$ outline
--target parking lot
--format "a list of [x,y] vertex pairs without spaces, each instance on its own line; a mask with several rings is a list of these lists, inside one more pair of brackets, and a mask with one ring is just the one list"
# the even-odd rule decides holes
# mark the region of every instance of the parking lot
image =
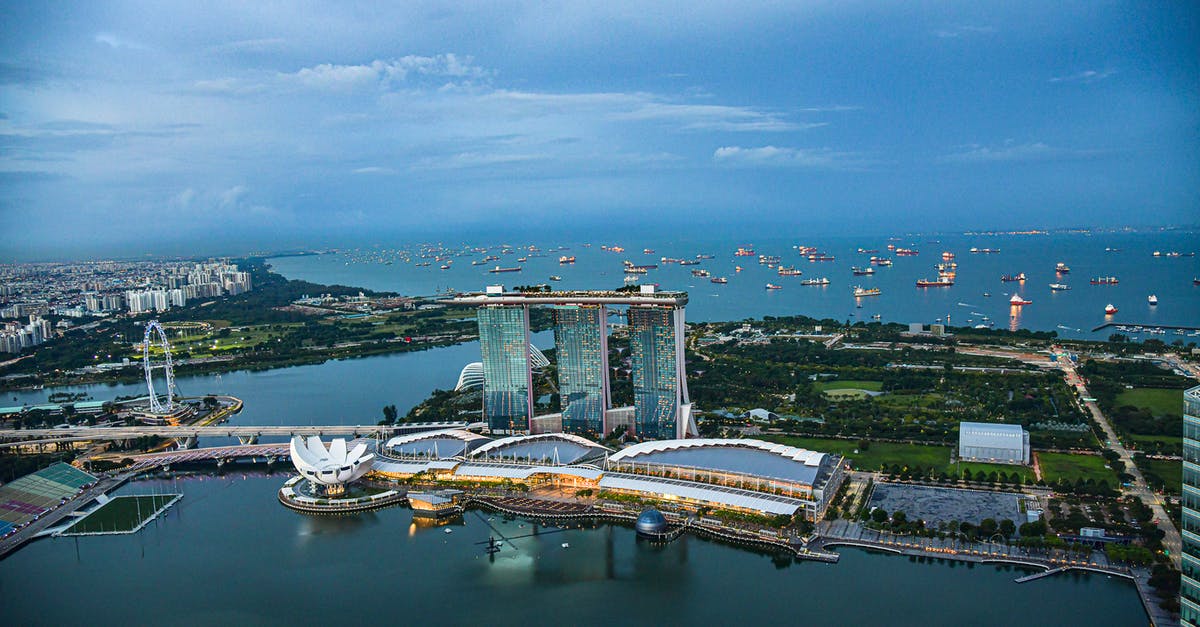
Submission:
[[884,483],[875,484],[870,503],[872,507],[880,507],[890,514],[902,510],[909,520],[923,519],[930,526],[954,520],[979,524],[983,519],[992,518],[998,522],[1004,519],[1008,519],[1019,525],[1027,520],[1020,508],[1020,501],[1024,498],[1021,494]]

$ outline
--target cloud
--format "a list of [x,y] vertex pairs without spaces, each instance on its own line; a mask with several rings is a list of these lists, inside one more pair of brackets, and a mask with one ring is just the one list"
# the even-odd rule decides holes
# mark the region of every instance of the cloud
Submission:
[[97,43],[106,45],[113,49],[148,50],[148,47],[143,44],[123,38],[114,34],[101,32],[95,35],[94,40]]
[[279,78],[283,81],[314,89],[344,90],[370,85],[389,87],[405,81],[412,76],[476,80],[489,78],[494,73],[472,63],[474,58],[468,56],[460,57],[452,52],[433,56],[410,55],[390,60],[375,60],[367,64],[347,65],[325,63],[301,69],[293,73],[280,74]]
[[760,111],[745,107],[717,105],[680,104],[661,102],[645,102],[634,109],[616,115],[616,119],[650,121],[659,120],[675,122],[690,130],[710,130],[740,132],[770,132],[793,131],[823,126],[824,123],[799,124],[784,120],[778,114]]
[[713,154],[713,161],[732,165],[792,167],[823,169],[860,169],[869,164],[859,153],[833,151],[825,148],[814,149],[791,148],[768,145],[760,147],[725,146],[717,148]]
[[1095,70],[1087,70],[1073,74],[1049,78],[1048,82],[1055,83],[1084,83],[1084,84],[1096,82],[1106,79],[1116,74],[1116,70],[1105,70],[1101,71]]
[[391,168],[379,166],[369,166],[357,168],[352,170],[352,173],[357,174],[393,174],[396,172]]
[[206,50],[214,54],[258,54],[282,50],[287,44],[287,40],[282,38],[259,38],[257,39],[249,39],[237,40],[211,46]]
[[798,111],[805,113],[835,113],[857,111],[861,111],[864,107],[851,105],[829,105],[825,106],[813,106],[800,108]]
[[412,166],[412,170],[444,170],[474,168],[548,160],[551,156],[544,154],[484,153],[478,152],[464,152],[447,156],[422,158]]
[[997,146],[986,146],[975,144],[962,147],[961,151],[941,156],[937,160],[943,163],[982,163],[1041,161],[1090,157],[1100,155],[1101,151],[1089,150],[1073,150],[1054,147],[1043,142],[1020,143],[1009,140]]
[[933,33],[936,37],[944,39],[955,39],[975,35],[989,34],[997,31],[993,26],[965,25],[958,25],[936,30]]

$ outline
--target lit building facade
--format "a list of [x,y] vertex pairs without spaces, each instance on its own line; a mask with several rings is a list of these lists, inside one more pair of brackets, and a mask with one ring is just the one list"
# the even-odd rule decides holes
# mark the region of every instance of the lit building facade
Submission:
[[[505,292],[502,286],[489,286],[485,293],[461,294],[443,303],[477,306],[482,362],[484,419],[493,433],[525,431],[536,434],[563,432],[582,434],[602,434],[622,426],[641,439],[669,439],[698,436],[686,387],[684,355],[684,312],[688,295],[683,292],[657,292],[650,286],[642,286],[639,292],[617,291]],[[533,306],[555,307],[555,337],[562,413],[534,416],[532,371],[536,365],[529,356],[529,308]],[[635,402],[633,407],[611,407],[607,338],[607,309],[612,306],[628,307],[633,383]]]
[[634,421],[636,435],[643,439],[670,439],[682,436],[679,432],[680,412],[688,402],[683,370],[683,309],[633,306],[629,310],[629,332],[633,379],[635,416]]
[[562,431],[567,433],[603,435],[605,429],[605,412],[610,406],[607,335],[607,312],[604,306],[559,305],[554,308],[555,340],[558,374],[558,386],[562,408]]
[[1200,625],[1200,385],[1184,392],[1183,452],[1182,535],[1183,552],[1181,562],[1182,572],[1180,614],[1182,624],[1194,627]]
[[533,403],[532,376],[529,347],[528,308],[523,306],[488,306],[479,308],[477,314],[484,379],[483,392],[483,417],[492,432],[506,434],[527,430],[532,416]]

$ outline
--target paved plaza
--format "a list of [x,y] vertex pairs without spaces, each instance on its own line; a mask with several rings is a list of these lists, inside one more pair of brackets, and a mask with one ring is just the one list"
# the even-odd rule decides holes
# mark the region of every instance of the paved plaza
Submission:
[[1020,501],[1024,498],[1021,494],[911,485],[878,483],[874,488],[870,503],[872,507],[880,507],[890,514],[897,511],[903,511],[909,520],[923,519],[928,526],[935,526],[939,523],[953,520],[970,522],[977,525],[984,519],[993,517],[997,522],[1008,519],[1019,525],[1027,520],[1020,508]]

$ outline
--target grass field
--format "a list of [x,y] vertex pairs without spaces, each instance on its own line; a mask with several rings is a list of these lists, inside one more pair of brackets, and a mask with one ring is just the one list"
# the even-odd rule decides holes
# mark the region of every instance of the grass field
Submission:
[[144,521],[150,518],[162,507],[179,495],[173,494],[163,494],[161,495],[131,495],[117,496],[86,517],[78,521],[63,533],[69,534],[76,533],[130,532]]
[[1043,479],[1048,483],[1057,482],[1061,477],[1073,483],[1081,478],[1085,480],[1090,478],[1096,481],[1104,480],[1115,487],[1118,479],[1114,471],[1105,467],[1105,460],[1099,456],[1061,453],[1039,452],[1037,456],[1040,464]]
[[878,381],[862,380],[836,380],[834,381],[824,381],[815,383],[813,388],[825,392],[839,390],[853,390],[882,391],[882,382]]
[[1123,391],[1116,397],[1116,406],[1129,405],[1149,409],[1155,416],[1168,415],[1180,415],[1183,410],[1183,389],[1135,388]]
[[1180,495],[1182,489],[1181,484],[1182,462],[1178,461],[1151,459],[1142,458],[1137,462],[1149,484],[1155,486],[1161,483],[1169,494]]
[[789,436],[764,436],[764,439],[811,450],[839,454],[851,459],[853,467],[860,470],[877,470],[881,464],[906,466],[939,467],[948,467],[951,450],[950,446],[926,445],[880,442],[871,442],[868,449],[855,454],[857,440],[846,440]]

